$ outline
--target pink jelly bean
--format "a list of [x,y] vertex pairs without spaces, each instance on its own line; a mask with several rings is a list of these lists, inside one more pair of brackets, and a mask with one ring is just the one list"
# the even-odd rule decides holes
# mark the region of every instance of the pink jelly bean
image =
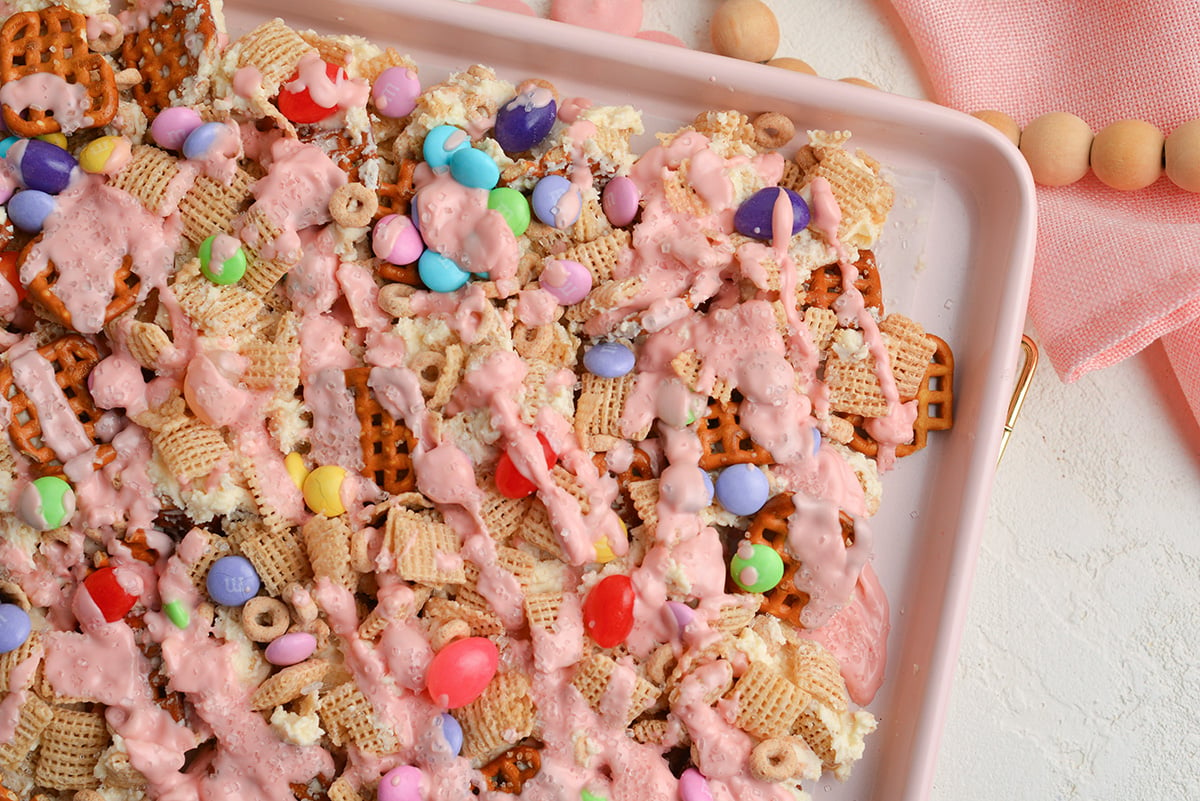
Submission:
[[288,666],[300,663],[309,657],[316,649],[317,641],[314,635],[306,632],[292,632],[280,636],[267,645],[265,652],[265,656],[268,662],[277,666]]
[[679,782],[680,797],[681,801],[713,801],[713,795],[704,776],[696,768],[688,768],[681,774]]
[[602,208],[609,222],[616,227],[622,227],[632,223],[639,209],[640,194],[636,185],[632,179],[624,176],[617,176],[610,180],[603,190],[601,200]]
[[383,70],[372,85],[371,95],[377,110],[383,117],[396,118],[404,117],[414,110],[421,88],[418,76],[411,70],[402,66],[396,66]]
[[424,244],[417,228],[407,216],[391,214],[380,219],[372,232],[372,249],[376,256],[395,265],[406,265],[416,262],[420,257],[424,249]]
[[423,773],[418,767],[404,765],[397,767],[389,771],[381,778],[377,790],[377,801],[422,801],[421,786],[423,779]]
[[190,133],[200,126],[203,122],[198,113],[190,107],[181,106],[164,109],[156,116],[150,127],[150,133],[155,143],[164,148],[174,150],[180,150]]
[[579,262],[567,260],[551,260],[546,262],[539,278],[539,287],[552,295],[561,305],[570,305],[582,301],[591,290],[593,282],[591,273]]
[[426,675],[426,684],[430,697],[441,706],[448,709],[460,708],[470,703],[481,695],[496,673],[498,662],[498,649],[491,640],[481,637],[472,637],[453,641],[435,654],[428,667]]

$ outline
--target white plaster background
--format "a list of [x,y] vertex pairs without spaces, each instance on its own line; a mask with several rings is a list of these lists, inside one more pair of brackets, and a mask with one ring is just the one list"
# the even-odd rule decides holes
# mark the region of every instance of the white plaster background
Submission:
[[[975,579],[931,801],[1155,799],[1195,798],[1200,791],[1200,445],[1200,429],[1185,411],[1159,345],[1127,362],[1064,386],[1044,358],[998,473]],[[924,98],[922,78],[898,19],[884,0],[767,0],[780,22],[784,37],[778,54],[803,58],[825,77],[859,76],[898,94]],[[645,0],[645,28],[670,31],[695,48],[710,50],[707,23],[718,0]],[[549,0],[533,0],[532,7],[544,13]]]

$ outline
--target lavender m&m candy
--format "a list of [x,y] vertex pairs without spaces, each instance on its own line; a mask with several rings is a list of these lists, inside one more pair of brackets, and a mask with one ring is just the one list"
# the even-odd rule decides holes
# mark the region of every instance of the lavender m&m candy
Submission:
[[464,741],[464,734],[460,724],[449,712],[441,714],[437,720],[442,734],[451,754],[456,755],[461,753]]
[[240,606],[256,595],[261,585],[261,581],[252,563],[240,554],[218,558],[210,568],[206,581],[206,585],[209,595],[216,603],[227,606]]
[[406,116],[414,110],[421,88],[418,77],[414,71],[402,66],[394,66],[383,70],[374,81],[371,90],[371,96],[377,110],[381,116],[394,119]]
[[497,185],[500,175],[500,171],[495,161],[484,151],[471,147],[466,147],[458,150],[452,154],[449,163],[450,174],[458,183],[471,188],[490,190]]
[[422,149],[422,154],[425,161],[432,169],[437,170],[447,168],[453,155],[459,150],[465,148],[470,148],[470,139],[464,131],[452,125],[439,125],[429,131],[425,138]]
[[7,653],[15,650],[25,643],[31,632],[32,625],[28,613],[16,604],[2,603],[0,607],[0,654]]
[[424,245],[417,227],[409,217],[390,213],[379,220],[372,232],[372,250],[377,257],[394,265],[408,265],[417,261],[424,250]]
[[308,632],[296,631],[284,634],[271,641],[267,646],[264,653],[265,657],[270,664],[278,666],[290,666],[304,661],[316,650],[317,641],[315,636]]
[[425,286],[432,291],[447,293],[455,291],[467,283],[470,277],[469,273],[463,270],[451,259],[432,250],[425,250],[418,260],[418,275]]
[[182,146],[183,155],[188,159],[202,160],[210,155],[215,147],[219,147],[229,134],[229,130],[224,124],[217,122],[208,122],[198,126],[188,134]]
[[601,206],[609,222],[616,227],[624,227],[633,222],[639,209],[640,193],[633,180],[625,176],[616,176],[605,185],[601,195]]
[[394,768],[386,773],[380,780],[377,790],[377,801],[424,801],[421,787],[424,777],[422,771],[418,767],[405,765]]
[[583,358],[584,365],[589,372],[602,378],[617,378],[625,375],[633,369],[636,359],[634,354],[630,348],[623,344],[615,342],[604,342],[593,346],[586,351]]
[[54,196],[39,190],[27,189],[15,193],[8,201],[7,209],[9,218],[17,228],[28,233],[36,233],[41,231],[47,217],[58,208]]
[[556,118],[557,105],[552,92],[544,87],[531,84],[497,111],[493,132],[493,137],[505,152],[510,154],[526,151],[536,146],[550,133]]
[[190,134],[204,123],[201,117],[194,109],[184,106],[166,108],[159,112],[150,126],[150,134],[155,143],[166,149],[178,151],[182,149]]
[[26,188],[41,191],[54,196],[67,189],[77,165],[75,158],[66,150],[54,144],[38,139],[20,141],[10,149],[7,159],[16,163],[21,182]]
[[790,190],[778,187],[770,187],[757,191],[741,204],[735,213],[734,220],[735,230],[746,236],[762,240],[772,240],[774,233],[774,221],[776,201],[783,192],[790,201],[792,222],[790,235],[794,235],[807,226],[810,218],[808,205],[801,196]]
[[688,767],[681,775],[679,781],[679,795],[681,801],[713,801],[713,796],[706,779],[696,768]]
[[543,223],[559,229],[564,229],[574,224],[581,214],[583,202],[581,192],[565,177],[555,174],[542,177],[536,184],[532,193],[531,203],[534,214]]
[[716,498],[725,509],[736,515],[750,515],[759,511],[769,498],[770,491],[768,479],[758,466],[750,464],[737,464],[724,468],[718,476],[715,485]]
[[571,305],[582,301],[591,290],[594,281],[589,270],[578,262],[570,260],[550,260],[544,263],[542,272],[539,277],[539,287],[551,295],[562,305]]

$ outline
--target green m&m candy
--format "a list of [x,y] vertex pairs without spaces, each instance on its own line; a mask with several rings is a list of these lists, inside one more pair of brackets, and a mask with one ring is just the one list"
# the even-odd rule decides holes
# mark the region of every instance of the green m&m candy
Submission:
[[246,255],[238,240],[225,234],[215,234],[204,240],[200,246],[198,252],[202,274],[209,280],[216,284],[227,285],[236,283],[244,276],[247,265]]
[[782,556],[767,544],[755,544],[744,540],[731,560],[730,569],[733,580],[744,591],[754,593],[764,593],[776,587],[782,580],[785,568]]
[[488,208],[499,212],[505,219],[515,236],[521,236],[529,226],[531,218],[530,204],[523,194],[516,190],[508,187],[498,187],[491,190],[488,195]]
[[21,519],[33,528],[42,531],[48,531],[66,525],[75,513],[76,507],[75,493],[67,481],[57,476],[43,476],[33,481],[21,491],[18,501],[18,512]]

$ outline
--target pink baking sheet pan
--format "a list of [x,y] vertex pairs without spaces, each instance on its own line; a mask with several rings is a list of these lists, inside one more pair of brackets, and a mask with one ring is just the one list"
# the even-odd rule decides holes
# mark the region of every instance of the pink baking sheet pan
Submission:
[[232,36],[274,15],[321,32],[360,35],[414,57],[425,85],[474,63],[490,64],[507,80],[546,77],[563,93],[605,104],[631,104],[643,110],[649,147],[653,131],[670,130],[710,107],[786,113],[799,129],[851,130],[852,142],[883,163],[896,188],[896,205],[876,251],[883,281],[885,308],[912,316],[951,344],[956,358],[954,429],[930,435],[930,445],[885,474],[883,506],[873,521],[879,547],[874,564],[891,600],[892,621],[886,681],[870,708],[880,723],[850,781],[842,784],[827,775],[810,789],[815,798],[830,801],[921,801],[929,792],[1007,407],[1014,382],[1030,278],[1035,231],[1034,187],[1019,152],[991,128],[965,115],[929,103],[769,67],[443,0],[241,0],[225,7]]

